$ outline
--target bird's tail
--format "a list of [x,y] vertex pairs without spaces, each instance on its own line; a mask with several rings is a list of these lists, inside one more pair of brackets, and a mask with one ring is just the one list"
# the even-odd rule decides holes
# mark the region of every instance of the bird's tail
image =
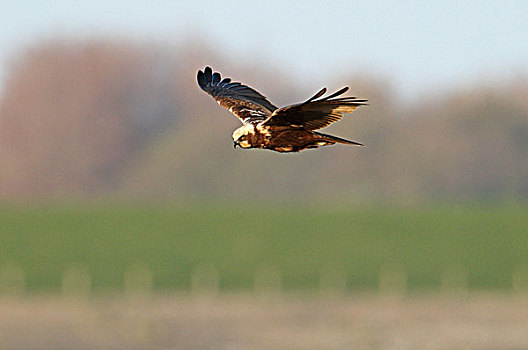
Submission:
[[353,145],[364,146],[363,144],[353,141],[348,140],[334,136],[318,132],[314,132],[315,134],[319,136],[326,141],[334,143],[338,143],[345,144]]

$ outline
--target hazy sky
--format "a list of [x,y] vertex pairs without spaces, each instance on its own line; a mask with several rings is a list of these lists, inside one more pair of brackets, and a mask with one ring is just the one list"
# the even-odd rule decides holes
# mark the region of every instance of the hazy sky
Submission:
[[[417,95],[442,84],[454,85],[478,80],[482,77],[494,79],[528,73],[528,1],[483,0],[465,1],[358,1],[228,1],[126,0],[86,1],[2,0],[0,6],[2,22],[0,33],[0,79],[4,78],[9,60],[15,58],[17,52],[43,38],[64,37],[121,36],[161,42],[176,43],[184,38],[207,39],[217,48],[225,48],[225,58],[247,63],[253,61],[286,69],[306,84],[322,81],[329,74],[335,77],[336,71],[348,74],[364,71],[391,79],[407,96]],[[226,73],[236,76],[236,71]]]

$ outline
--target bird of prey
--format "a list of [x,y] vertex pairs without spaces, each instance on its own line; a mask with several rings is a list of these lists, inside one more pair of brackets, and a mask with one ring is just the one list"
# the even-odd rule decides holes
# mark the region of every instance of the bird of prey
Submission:
[[344,113],[351,113],[358,107],[366,104],[367,100],[354,97],[339,97],[347,91],[347,86],[326,97],[322,97],[328,89],[323,88],[312,97],[304,102],[280,108],[276,107],[264,96],[255,90],[238,82],[231,82],[230,78],[222,79],[218,72],[213,73],[211,67],[206,67],[204,71],[198,70],[197,78],[200,88],[210,95],[222,106],[226,108],[242,121],[243,125],[233,132],[234,147],[248,148],[267,149],[279,152],[298,152],[305,149],[317,148],[323,146],[332,145],[336,143],[361,146],[363,144],[314,131],[341,119]]

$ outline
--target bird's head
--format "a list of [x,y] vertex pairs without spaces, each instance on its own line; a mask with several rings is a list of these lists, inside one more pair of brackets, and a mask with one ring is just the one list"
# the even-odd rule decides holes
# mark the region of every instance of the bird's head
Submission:
[[234,131],[232,136],[234,143],[234,148],[238,147],[245,148],[250,148],[252,147],[250,142],[249,139],[250,134],[254,134],[254,132],[253,125],[244,125]]

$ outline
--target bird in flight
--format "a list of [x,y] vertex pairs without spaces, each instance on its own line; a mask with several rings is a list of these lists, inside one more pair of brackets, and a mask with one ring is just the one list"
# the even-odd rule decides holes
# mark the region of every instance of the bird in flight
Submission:
[[305,149],[317,148],[338,143],[343,144],[363,146],[359,143],[315,131],[341,119],[344,113],[350,113],[360,106],[366,105],[367,100],[354,97],[339,97],[347,91],[348,86],[326,97],[322,97],[328,89],[323,88],[312,97],[304,102],[280,108],[276,107],[264,96],[255,90],[238,82],[231,82],[230,78],[222,78],[218,72],[213,73],[211,67],[206,67],[204,71],[198,70],[197,78],[200,88],[213,97],[219,104],[227,109],[242,121],[243,125],[233,132],[234,147],[248,148],[267,149],[279,152],[298,152]]

